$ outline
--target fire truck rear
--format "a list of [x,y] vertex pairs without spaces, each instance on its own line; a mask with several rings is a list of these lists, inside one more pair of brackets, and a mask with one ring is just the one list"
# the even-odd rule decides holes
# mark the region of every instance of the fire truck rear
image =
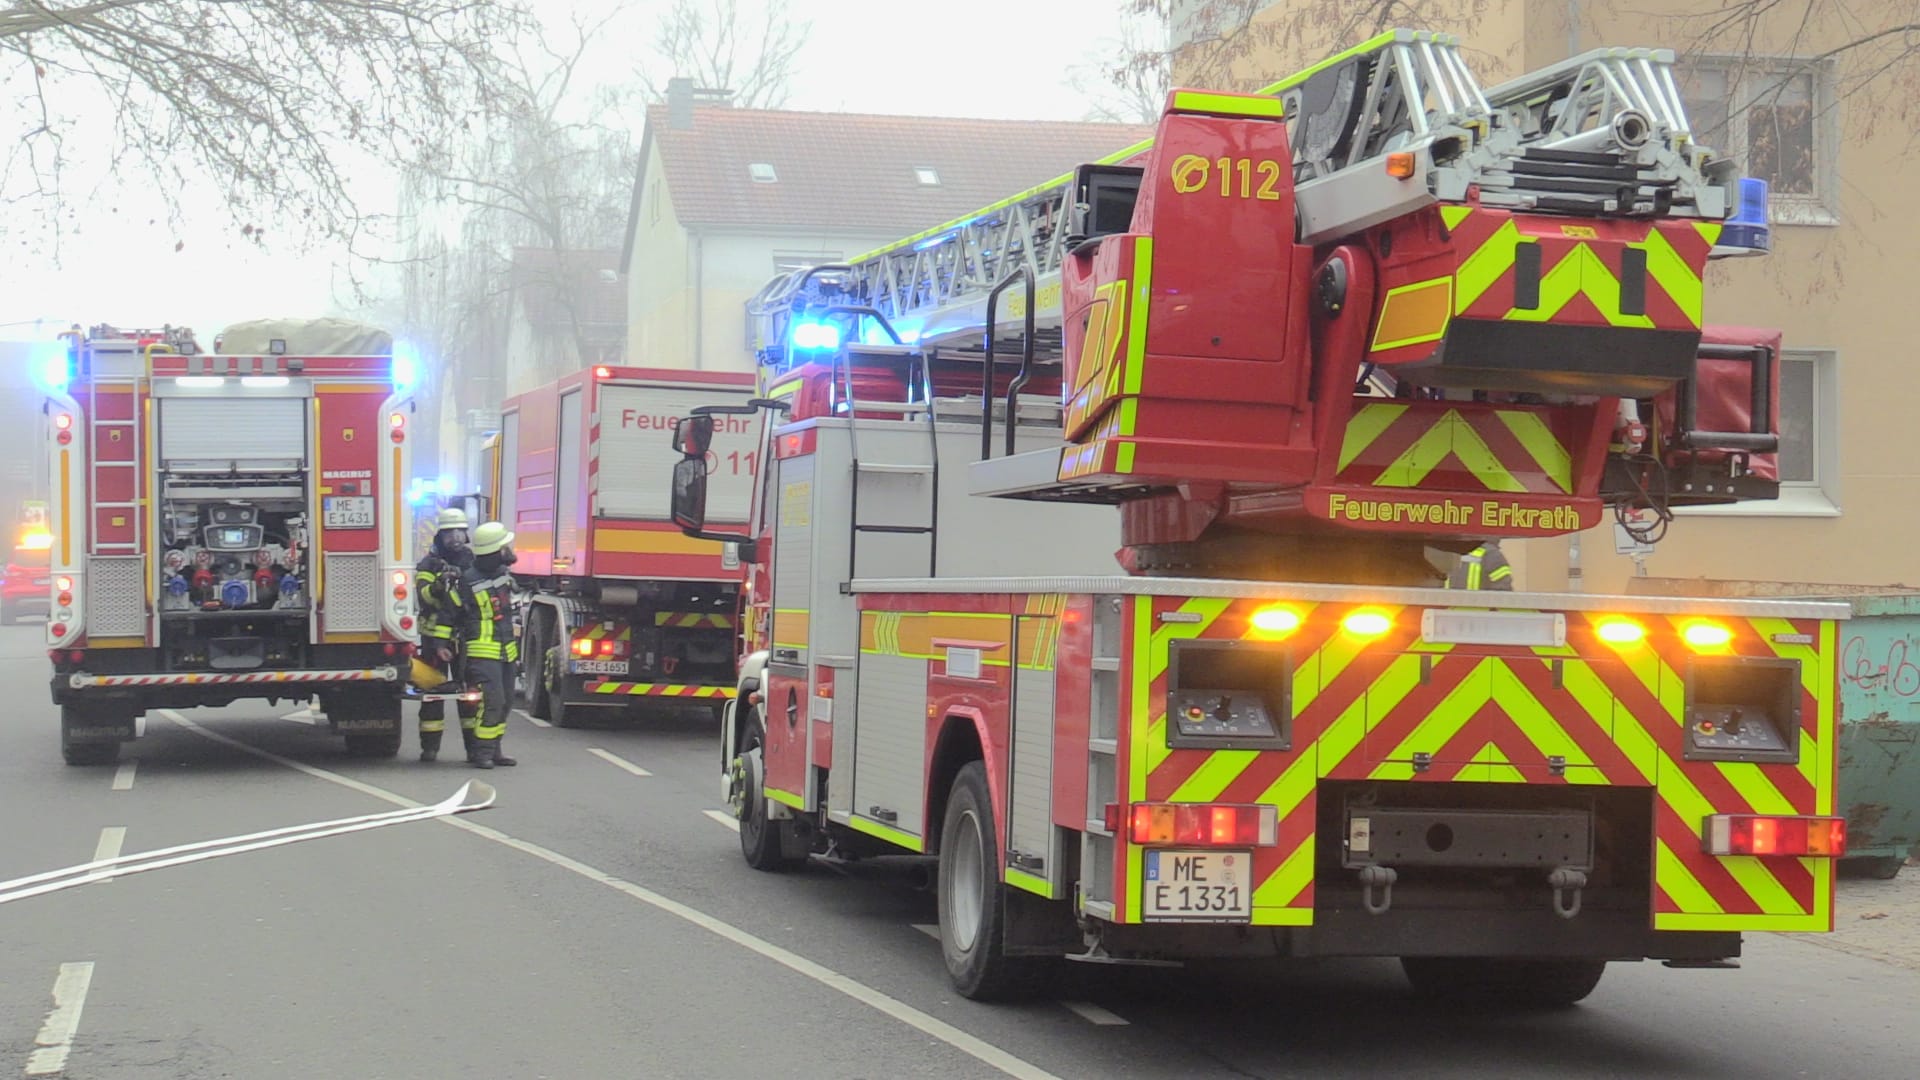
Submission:
[[[717,714],[734,692],[742,568],[732,546],[682,535],[669,517],[668,481],[679,458],[667,436],[675,419],[697,407],[743,403],[752,397],[752,374],[599,365],[510,399],[503,405],[501,430],[491,445],[486,488],[497,516],[516,532],[515,580],[524,588],[522,677],[531,715],[567,727],[586,715],[688,704],[706,705]],[[761,420],[749,408],[719,424],[706,457],[716,520],[744,524],[760,447]]]
[[186,329],[73,331],[41,372],[51,464],[52,581],[47,636],[63,755],[69,764],[108,763],[136,733],[136,718],[156,707],[224,706],[239,700],[304,701],[317,696],[331,726],[355,755],[389,756],[398,749],[403,671],[416,641],[402,487],[410,462],[413,365],[383,331],[330,321],[240,324],[208,355]]
[[[1835,814],[1836,604],[1445,590],[1445,563],[1492,539],[1571,535],[1614,515],[1775,497],[1779,333],[1703,325],[1706,262],[1766,250],[1765,188],[1693,141],[1664,50],[1604,49],[1483,91],[1446,35],[1396,30],[1253,95],[1173,91],[1153,140],[867,255],[774,281],[754,302],[773,428],[747,548],[758,632],[723,739],[722,778],[750,865],[779,871],[818,853],[937,856],[940,933],[949,976],[964,995],[987,998],[1030,991],[1055,961],[1153,965],[1200,957],[1397,956],[1415,987],[1441,994],[1568,1004],[1587,995],[1614,959],[1730,968],[1746,931],[1828,931],[1845,822]],[[675,520],[706,538],[703,453],[722,410],[680,424]]]

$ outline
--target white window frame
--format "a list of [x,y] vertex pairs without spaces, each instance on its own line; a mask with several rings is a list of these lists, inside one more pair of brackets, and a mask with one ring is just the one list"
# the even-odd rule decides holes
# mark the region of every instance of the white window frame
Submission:
[[[1716,53],[1683,59],[1678,66],[1683,76],[1688,69],[1717,70],[1726,74],[1733,102],[1747,102],[1766,93],[1772,80],[1802,74],[1811,75],[1813,106],[1814,192],[1808,196],[1769,191],[1771,221],[1776,225],[1831,226],[1839,225],[1839,161],[1842,137],[1842,122],[1838,106],[1838,66],[1835,60],[1814,61],[1787,57],[1741,57]],[[1737,122],[1745,110],[1730,110],[1723,146],[1713,144],[1714,137],[1704,132],[1695,132],[1696,137],[1724,156],[1730,156],[1746,167],[1748,150],[1745,125]]]
[[939,186],[941,182],[937,168],[929,165],[914,166],[914,171],[917,181],[924,186]]
[[1813,425],[1813,478],[1808,481],[1781,481],[1777,500],[1752,500],[1728,505],[1676,508],[1675,516],[1780,517],[1840,517],[1840,454],[1839,363],[1837,350],[1829,348],[1784,348],[1781,363],[1810,362],[1813,366],[1814,401],[1812,405]]
[[777,170],[772,163],[764,162],[749,162],[749,178],[756,183],[777,183]]

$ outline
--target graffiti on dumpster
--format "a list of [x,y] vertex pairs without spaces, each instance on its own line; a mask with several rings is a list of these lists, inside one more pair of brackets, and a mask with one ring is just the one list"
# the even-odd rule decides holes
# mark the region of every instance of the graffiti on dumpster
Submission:
[[1884,653],[1879,653],[1877,645],[1870,644],[1865,637],[1856,635],[1846,641],[1841,660],[1841,678],[1864,689],[1885,691],[1904,698],[1920,697],[1920,667],[1909,656],[1910,640],[1897,637],[1888,643]]

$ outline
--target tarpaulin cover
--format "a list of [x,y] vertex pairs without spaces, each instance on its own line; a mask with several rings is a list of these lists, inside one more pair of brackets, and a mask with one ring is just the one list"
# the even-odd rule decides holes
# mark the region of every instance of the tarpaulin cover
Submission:
[[[1751,366],[1743,360],[1701,358],[1697,365],[1695,429],[1704,432],[1747,432],[1751,430]],[[1784,337],[1778,329],[1711,325],[1703,327],[1702,345],[1762,346],[1770,350],[1772,367],[1768,377],[1772,409],[1771,430],[1777,433],[1780,428],[1780,354]],[[1655,399],[1658,429],[1671,438],[1674,423],[1675,395],[1672,390]],[[1777,454],[1749,454],[1749,472],[1758,479],[1778,480]],[[1725,450],[1706,450],[1697,455],[1702,462],[1724,461],[1731,453]],[[1667,454],[1670,463],[1679,460],[1674,453]]]
[[238,323],[227,327],[216,339],[216,354],[254,356],[270,354],[272,340],[284,340],[286,354],[298,356],[358,356],[391,355],[392,334],[373,326],[339,318],[265,319]]

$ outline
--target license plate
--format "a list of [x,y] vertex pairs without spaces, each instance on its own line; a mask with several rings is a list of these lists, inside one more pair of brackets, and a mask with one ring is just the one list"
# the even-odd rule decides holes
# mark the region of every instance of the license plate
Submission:
[[607,660],[580,660],[570,662],[570,671],[577,674],[595,674],[624,675],[628,673],[629,666],[627,661]]
[[373,497],[349,496],[323,498],[323,527],[330,529],[370,529],[376,527]]
[[1149,921],[1227,922],[1250,922],[1252,853],[1245,851],[1192,850],[1149,850],[1144,853],[1144,879],[1142,889],[1142,917]]

